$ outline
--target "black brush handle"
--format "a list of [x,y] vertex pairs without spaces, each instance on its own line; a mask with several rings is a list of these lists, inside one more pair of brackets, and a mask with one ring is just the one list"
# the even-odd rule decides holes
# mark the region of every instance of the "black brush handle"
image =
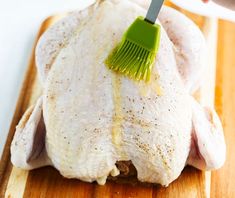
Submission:
[[163,4],[164,0],[152,0],[152,1],[148,10],[145,20],[152,24],[155,24],[155,22],[157,18],[161,8]]

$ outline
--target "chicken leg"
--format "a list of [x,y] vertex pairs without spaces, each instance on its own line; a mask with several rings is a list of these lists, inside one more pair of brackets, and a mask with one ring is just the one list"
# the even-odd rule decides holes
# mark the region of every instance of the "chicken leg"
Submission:
[[211,170],[220,168],[224,163],[226,155],[226,149],[222,126],[219,117],[213,109],[201,107],[196,100],[192,98],[193,120],[192,119],[193,124],[192,135],[191,145],[191,149],[187,163],[199,169],[204,170]]
[[35,106],[30,107],[25,113],[18,125],[16,129],[15,135],[11,145],[11,160],[14,165],[20,168],[29,170],[37,168],[48,165],[52,165],[49,158],[47,156],[45,146],[45,139],[46,131],[42,113],[42,97],[40,97],[37,102]]

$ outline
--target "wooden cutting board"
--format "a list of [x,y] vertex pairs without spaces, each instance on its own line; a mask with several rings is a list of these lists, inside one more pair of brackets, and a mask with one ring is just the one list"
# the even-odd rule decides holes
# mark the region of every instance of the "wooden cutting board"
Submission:
[[[231,185],[235,175],[235,171],[232,170],[232,163],[228,162],[223,169],[214,173],[206,172],[202,172],[191,167],[186,167],[179,178],[167,188],[155,185],[147,186],[136,184],[135,186],[128,184],[120,184],[110,181],[104,186],[100,186],[95,183],[85,183],[78,180],[68,179],[63,178],[55,169],[48,167],[35,170],[29,172],[12,167],[9,150],[11,141],[15,131],[15,127],[23,114],[28,107],[33,104],[40,95],[42,90],[38,81],[33,50],[31,59],[26,73],[25,78],[14,115],[2,158],[0,164],[0,197],[10,197],[14,198],[23,197],[56,197],[102,198],[115,197],[131,198],[138,197],[138,198],[145,197],[184,198],[213,197],[235,197],[235,193]],[[232,53],[230,45],[230,36],[235,47],[235,36],[231,32],[235,30],[235,26],[226,22],[219,22],[219,43],[218,70],[216,89],[216,100],[214,98],[215,94],[216,63],[217,35],[217,28],[218,22],[214,19],[210,19],[195,15],[181,10],[196,22],[205,34],[209,50],[207,67],[205,73],[206,82],[197,93],[197,97],[202,103],[210,106],[214,106],[214,100],[216,101],[216,106],[220,116],[227,119],[230,125],[225,127],[226,137],[231,139],[228,142],[228,160],[235,160],[234,154],[229,155],[232,148],[232,143],[235,139],[232,135],[232,130],[235,126],[231,119],[235,117],[235,103],[230,110],[229,102],[224,105],[223,100],[225,96],[231,98],[225,98],[231,103],[233,98],[235,102],[235,88],[232,93],[229,92],[231,87],[230,82],[235,82],[235,78],[232,78],[232,72],[235,72],[235,59]],[[40,29],[36,42],[42,33],[49,27],[58,20],[62,16],[53,16],[45,20]],[[232,59],[234,67],[231,67],[228,57]],[[225,109],[226,113],[231,113],[230,116],[223,114]],[[224,78],[224,73],[231,78]],[[223,27],[227,31],[223,34]],[[225,44],[225,50],[222,49]]]

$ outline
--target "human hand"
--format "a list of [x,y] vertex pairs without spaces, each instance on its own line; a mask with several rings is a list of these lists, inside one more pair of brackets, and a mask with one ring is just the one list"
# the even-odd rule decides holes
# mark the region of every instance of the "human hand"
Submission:
[[[213,0],[213,2],[227,8],[235,11],[235,1],[233,0]],[[210,1],[212,0],[201,0],[205,3],[206,3]]]

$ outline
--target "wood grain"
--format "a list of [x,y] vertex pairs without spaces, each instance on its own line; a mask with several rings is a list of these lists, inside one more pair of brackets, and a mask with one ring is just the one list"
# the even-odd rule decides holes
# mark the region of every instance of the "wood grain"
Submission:
[[227,148],[227,157],[226,162],[222,169],[219,170],[212,173],[211,192],[211,197],[216,198],[226,197],[227,198],[235,198],[235,55],[234,51],[235,43],[235,24],[230,22],[222,21],[222,19],[219,23],[219,36],[218,45],[217,68],[216,91],[216,98],[215,102],[217,111],[222,119],[224,129]]
[[[0,197],[4,197],[9,178],[10,175],[12,170],[12,166],[10,162],[10,147],[11,143],[15,130],[15,128],[23,114],[26,110],[30,104],[34,103],[33,99],[37,97],[39,91],[41,90],[36,89],[38,90],[33,89],[34,87],[38,87],[39,83],[35,82],[36,76],[36,69],[34,63],[35,62],[34,55],[34,49],[33,49],[25,75],[23,83],[21,87],[21,89],[20,94],[18,98],[14,115],[12,120],[7,139],[6,144],[4,148],[0,164]],[[48,26],[42,26],[36,38],[35,45],[40,36],[45,30]],[[45,24],[46,25],[48,21],[46,19]]]
[[[200,171],[190,167],[187,167],[183,172],[180,177],[167,188],[160,187],[159,185],[152,185],[146,186],[142,184],[135,185],[125,184],[121,184],[110,181],[109,180],[105,186],[100,186],[94,183],[85,183],[78,180],[70,179],[66,179],[61,176],[56,170],[50,167],[47,167],[36,170],[30,172],[28,178],[26,187],[24,195],[25,198],[30,197],[63,197],[76,197],[91,198],[128,197],[132,198],[136,197],[140,198],[153,197],[167,197],[171,198],[186,197],[198,198],[207,196],[203,186],[205,186],[204,180],[205,182],[204,174]],[[60,189],[64,189],[61,192]]]
[[[31,171],[30,172],[24,171],[20,175],[20,170],[14,167],[13,167],[9,174],[10,174],[10,178],[6,183],[5,189],[1,192],[7,197],[55,197],[82,197],[86,198],[95,197],[148,197],[179,197],[179,190],[180,192],[180,197],[190,197],[194,198],[201,197],[206,197],[205,184],[205,173],[190,167],[185,168],[180,177],[167,188],[165,188],[158,186],[146,186],[139,184],[135,186],[131,186],[126,184],[118,184],[110,181],[104,186],[100,186],[96,184],[92,184],[81,182],[77,180],[69,180],[62,177],[57,171],[52,168],[47,167]],[[23,93],[21,97],[25,100],[21,105],[22,110],[17,118],[19,119],[24,111],[32,104],[36,101],[41,91],[37,77],[37,72],[35,68],[34,52],[29,65],[30,69],[26,76],[27,81],[27,89],[22,89]],[[40,32],[40,34],[48,27],[56,21],[54,17],[52,17],[45,21],[42,25]],[[11,167],[10,162],[7,166]],[[59,190],[63,188],[63,191]]]
[[[110,181],[104,186],[100,186],[95,183],[85,183],[78,180],[68,179],[63,178],[56,170],[50,167],[46,167],[28,172],[13,168],[9,160],[9,146],[14,133],[15,127],[26,108],[35,102],[41,91],[37,77],[36,72],[33,52],[22,89],[9,133],[8,142],[4,151],[4,157],[0,164],[0,197],[47,197],[75,197],[90,198],[95,197],[99,198],[118,197],[144,197],[189,198],[206,197],[206,182],[210,182],[210,177],[206,179],[206,174],[191,167],[186,167],[180,177],[167,188],[154,185],[149,186],[138,184],[134,186],[129,184],[121,184]],[[232,185],[235,178],[235,170],[233,170],[233,164],[235,161],[235,156],[232,151],[235,147],[233,142],[235,141],[233,130],[235,127],[234,120],[235,122],[235,91],[234,87],[235,83],[233,76],[235,73],[235,57],[232,52],[231,47],[232,43],[235,44],[235,35],[231,33],[235,31],[235,25],[227,22],[219,22],[219,50],[216,89],[216,107],[223,120],[228,148],[228,159],[224,168],[216,172],[212,173],[211,182],[211,197],[235,197],[235,193]],[[47,19],[42,25],[39,35],[52,24],[62,16],[58,16]],[[203,17],[194,15],[190,13],[183,11],[195,21],[201,27],[205,26],[205,19]],[[215,28],[212,21],[208,21],[210,26],[206,25],[211,31],[211,25]],[[206,31],[210,37],[214,32]],[[215,53],[210,58],[213,62]],[[214,88],[211,91],[213,96]],[[213,40],[210,45],[214,45]],[[222,32],[226,29],[226,33]],[[212,100],[210,96],[208,100]],[[222,48],[225,44],[225,49]]]

